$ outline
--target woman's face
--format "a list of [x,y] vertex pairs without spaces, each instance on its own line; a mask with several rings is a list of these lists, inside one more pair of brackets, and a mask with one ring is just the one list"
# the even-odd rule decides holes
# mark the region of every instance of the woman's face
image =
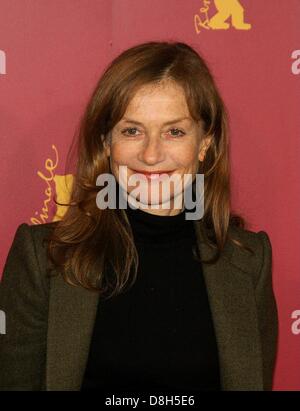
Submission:
[[[174,82],[169,81],[159,85],[146,85],[139,89],[129,104],[123,117],[112,130],[110,144],[106,146],[106,153],[110,158],[111,170],[120,185],[125,188],[128,194],[132,193],[135,188],[139,187],[140,194],[137,198],[144,208],[148,207],[148,211],[155,214],[170,215],[179,213],[180,209],[173,209],[175,197],[184,190],[183,179],[185,174],[191,174],[193,179],[198,170],[199,161],[203,161],[209,142],[208,138],[202,139],[203,134],[200,122],[194,121],[190,115],[183,89]],[[170,184],[169,190],[164,189],[162,183],[165,177],[165,184],[169,177],[176,175],[180,184]],[[129,178],[135,174],[144,179],[141,183],[129,184]],[[158,176],[162,172],[169,173],[164,176]],[[127,176],[123,171],[127,169]],[[126,168],[119,168],[126,165]],[[150,210],[150,206],[155,208]]]

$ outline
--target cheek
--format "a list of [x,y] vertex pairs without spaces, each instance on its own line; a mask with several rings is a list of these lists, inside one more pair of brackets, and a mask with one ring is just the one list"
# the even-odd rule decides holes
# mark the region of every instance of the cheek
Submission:
[[111,159],[112,163],[116,164],[127,165],[134,156],[135,152],[134,148],[127,144],[122,142],[117,142],[119,143],[113,143],[111,147]]
[[186,146],[181,148],[175,152],[174,152],[172,156],[174,161],[178,164],[178,166],[183,168],[186,169],[192,169],[198,166],[198,154],[197,147],[191,144],[191,145]]

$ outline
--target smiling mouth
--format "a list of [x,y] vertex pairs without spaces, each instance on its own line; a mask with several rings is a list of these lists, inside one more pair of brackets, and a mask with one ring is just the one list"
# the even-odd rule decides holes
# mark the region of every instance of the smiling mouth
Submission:
[[135,174],[141,174],[145,175],[148,179],[153,180],[158,179],[164,175],[171,175],[175,170],[157,171],[150,171],[152,172],[141,170],[133,170]]
[[169,174],[173,172],[174,170],[159,171],[157,170],[152,171],[140,170],[134,170],[134,169],[132,170],[136,173],[145,174]]

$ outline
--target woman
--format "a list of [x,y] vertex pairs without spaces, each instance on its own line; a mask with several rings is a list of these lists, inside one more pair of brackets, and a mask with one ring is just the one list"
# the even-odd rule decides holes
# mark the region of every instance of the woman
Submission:
[[[0,389],[53,390],[149,390],[181,391],[224,390],[271,390],[277,343],[277,310],[272,287],[272,249],[267,233],[246,230],[244,220],[230,211],[228,124],[226,110],[208,67],[196,51],[184,43],[164,42],[150,42],[127,49],[111,63],[102,76],[89,102],[79,130],[77,167],[70,202],[61,221],[35,226],[19,225],[7,259],[0,291],[0,309],[6,313],[7,333],[0,338]],[[193,199],[197,198],[197,175],[204,175],[204,210],[200,218],[186,219],[187,207],[181,202],[179,207],[175,207],[176,200],[192,187]],[[99,191],[98,177],[108,174],[116,179],[116,200],[125,199],[127,207],[105,207],[97,200]],[[169,190],[154,191],[163,181],[177,175],[177,184],[170,184]],[[133,177],[141,177],[140,192],[135,196]],[[192,176],[191,184],[184,184],[185,175]]]

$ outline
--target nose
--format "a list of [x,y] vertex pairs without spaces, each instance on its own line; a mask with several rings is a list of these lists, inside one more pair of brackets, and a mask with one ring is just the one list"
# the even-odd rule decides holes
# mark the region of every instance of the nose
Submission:
[[160,136],[149,136],[147,137],[149,138],[145,139],[144,144],[139,154],[139,160],[145,163],[145,164],[152,165],[159,163],[164,160],[164,152],[160,138]]

